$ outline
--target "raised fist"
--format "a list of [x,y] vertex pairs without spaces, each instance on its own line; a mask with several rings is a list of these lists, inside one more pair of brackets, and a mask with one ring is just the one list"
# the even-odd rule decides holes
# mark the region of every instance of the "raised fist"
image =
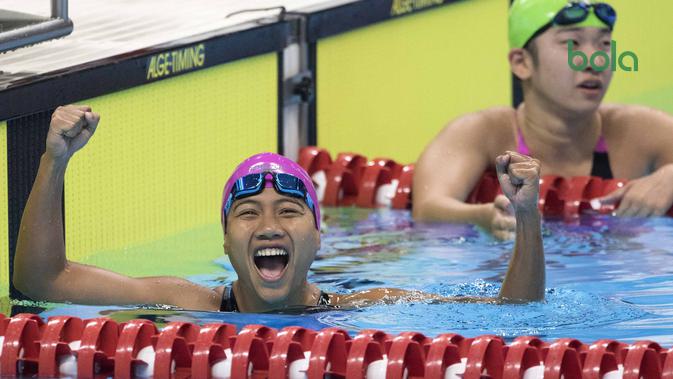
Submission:
[[71,105],[57,107],[52,116],[46,142],[46,154],[57,160],[68,160],[72,155],[86,144],[94,133],[101,117],[92,111],[89,106]]
[[496,168],[500,184],[504,194],[509,200],[515,212],[524,211],[537,211],[538,205],[540,174],[540,165],[539,161],[530,157],[514,152],[509,151],[504,154],[496,157]]

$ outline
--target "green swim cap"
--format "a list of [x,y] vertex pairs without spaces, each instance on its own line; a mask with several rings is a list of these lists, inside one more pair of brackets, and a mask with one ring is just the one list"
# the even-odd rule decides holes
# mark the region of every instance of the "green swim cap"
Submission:
[[[551,22],[560,10],[570,3],[580,1],[562,0],[514,0],[509,11],[509,38],[510,48],[522,48],[536,32]],[[592,10],[586,19],[576,25],[582,27],[597,27],[601,28],[606,27],[606,24],[598,18]],[[585,3],[592,3],[588,0],[584,0]]]

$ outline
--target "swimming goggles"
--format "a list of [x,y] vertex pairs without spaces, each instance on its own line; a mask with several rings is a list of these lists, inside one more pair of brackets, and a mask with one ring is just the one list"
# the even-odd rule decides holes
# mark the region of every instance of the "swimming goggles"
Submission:
[[302,180],[290,174],[283,173],[263,172],[246,175],[236,180],[228,197],[223,209],[225,222],[228,214],[234,201],[247,197],[259,194],[264,190],[266,181],[270,179],[276,192],[280,194],[302,199],[315,216],[315,205],[307,190],[305,185]]
[[587,19],[592,8],[597,18],[603,22],[612,30],[616,21],[616,11],[612,6],[606,3],[587,4],[587,3],[574,2],[567,5],[559,11],[552,21],[552,24],[561,25],[570,25],[582,22]]
[[597,18],[608,26],[609,29],[612,30],[616,22],[617,15],[615,9],[610,5],[606,3],[601,3],[589,4],[582,2],[573,2],[568,4],[558,12],[552,20],[542,27],[529,38],[524,46],[530,41],[546,31],[553,25],[558,25],[565,26],[580,23],[587,19],[592,9]]

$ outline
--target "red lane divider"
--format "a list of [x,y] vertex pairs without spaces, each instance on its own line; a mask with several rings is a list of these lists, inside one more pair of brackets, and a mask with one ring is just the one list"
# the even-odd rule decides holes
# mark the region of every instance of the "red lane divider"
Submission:
[[326,171],[332,166],[332,160],[327,150],[315,147],[301,149],[298,158],[298,164],[306,170],[310,176],[319,171]]
[[331,206],[352,205],[357,195],[358,186],[357,178],[351,170],[344,166],[333,165],[327,172],[326,183],[322,204],[326,206]]
[[260,378],[267,378],[269,361],[269,344],[272,344],[277,332],[275,329],[260,325],[248,325],[242,329],[234,341],[231,374],[231,379]]
[[129,379],[135,376],[134,369],[138,366],[142,367],[146,363],[138,358],[138,353],[143,349],[152,346],[152,337],[157,334],[157,328],[151,321],[145,320],[133,320],[122,325],[114,357],[114,377],[120,379]]
[[391,338],[384,332],[376,330],[364,330],[351,340],[347,341],[348,350],[348,354],[346,366],[346,378],[353,379],[362,379],[366,377],[367,369],[371,363],[383,360],[387,353],[386,346],[386,341]]
[[[300,150],[298,162],[311,176],[321,171],[325,176],[325,183],[316,183],[325,187],[321,201],[324,206],[349,206],[353,205],[366,208],[389,207],[396,209],[411,209],[414,164],[403,165],[388,158],[377,158],[370,160],[360,154],[352,153],[339,153],[336,159],[332,160],[327,150],[312,145]],[[620,205],[603,205],[596,209],[591,207],[591,200],[608,194],[626,185],[627,180],[580,176],[567,178],[551,175],[541,178],[539,209],[546,216],[572,219],[587,211],[610,215]],[[502,194],[497,177],[493,170],[485,172],[467,198],[465,202],[477,204],[493,202],[497,195]],[[666,215],[673,217],[673,206]]]
[[457,335],[442,334],[434,339],[428,344],[425,345],[429,347],[426,358],[425,373],[425,379],[444,379],[447,369],[452,366],[462,364],[459,345],[459,341],[452,337]]
[[309,379],[330,377],[333,378],[345,378],[347,358],[347,352],[346,341],[350,340],[350,337],[346,331],[338,328],[328,328],[320,331],[315,338],[311,349],[307,375]]
[[153,378],[170,378],[175,371],[183,375],[191,371],[192,361],[192,349],[201,328],[191,323],[174,322],[167,325],[159,334],[152,337],[155,353],[155,362],[153,374]]
[[[370,378],[402,379],[407,378],[441,379],[445,378],[486,379],[558,378],[573,379],[673,379],[673,348],[665,349],[653,341],[640,341],[630,344],[604,338],[588,345],[576,339],[564,338],[549,343],[532,336],[520,336],[508,345],[498,336],[489,335],[467,338],[457,334],[442,334],[432,339],[415,332],[405,332],[393,336],[377,330],[364,330],[352,338],[346,331],[338,328],[328,328],[317,331],[297,326],[287,327],[280,331],[261,325],[248,325],[237,333],[234,325],[217,323],[200,326],[183,322],[168,323],[161,331],[149,320],[133,320],[120,325],[107,318],[85,320],[72,316],[55,316],[44,322],[38,315],[22,314],[8,318],[0,313],[0,377],[23,376],[97,378],[107,377],[122,378],[138,377],[167,378],[260,378],[321,379],[326,377],[351,379]],[[58,372],[66,361],[68,370],[75,366],[76,361],[77,372]]]
[[317,333],[315,331],[296,326],[284,328],[277,334],[272,347],[269,360],[269,379],[283,379],[288,377],[288,371],[292,362],[305,359],[306,353],[310,351]]
[[[199,378],[210,379],[212,376],[212,366],[227,359],[231,359],[231,344],[236,335],[236,327],[230,324],[207,324],[201,328],[193,346],[192,357],[192,364],[191,373],[194,378]],[[229,351],[229,356],[226,355]]]
[[60,375],[58,358],[62,355],[72,354],[70,343],[77,341],[81,341],[84,324],[82,320],[78,318],[67,316],[58,316],[49,319],[43,331],[40,343],[41,347],[39,351],[38,370],[38,375],[42,377],[56,377]]
[[355,204],[356,206],[366,208],[372,208],[376,206],[376,200],[377,190],[384,185],[391,184],[396,177],[394,173],[401,174],[401,166],[389,159],[380,158],[370,161],[365,167],[358,188],[357,198]]
[[661,351],[663,364],[662,375],[662,379],[673,379],[673,348],[671,348],[665,352]]
[[118,324],[114,321],[107,318],[98,318],[86,321],[82,334],[80,348],[77,353],[77,372],[79,378],[93,379],[98,373],[108,377],[114,373],[114,356],[118,342],[119,330]]
[[466,200],[466,202],[475,204],[493,202],[496,196],[502,193],[495,171],[486,171],[479,180]]
[[617,370],[619,365],[623,365],[623,359],[622,352],[627,345],[613,340],[605,339],[596,342],[590,346],[584,359],[582,374],[583,378],[590,379],[601,379],[606,373]]
[[40,348],[39,341],[41,337],[41,330],[44,324],[42,320],[39,316],[27,314],[20,314],[11,318],[5,327],[2,348],[2,354],[0,357],[0,376],[11,376],[22,375],[29,376],[38,372],[38,360]]
[[562,377],[567,379],[582,378],[582,366],[580,358],[581,351],[585,350],[585,346],[579,341],[575,339],[564,338],[556,341],[550,345],[546,353],[544,375],[544,379],[561,379]]
[[392,208],[399,209],[410,209],[412,204],[411,203],[411,197],[413,177],[414,164],[404,165],[398,179],[399,180],[395,195],[392,201]]
[[651,341],[639,341],[629,347],[624,360],[624,379],[644,379],[661,378],[661,369],[660,353],[662,349],[660,345]]
[[432,342],[421,333],[411,332],[403,332],[392,340],[388,352],[387,377],[399,378],[403,377],[414,378],[423,378],[425,374],[425,345]]
[[530,369],[536,366],[540,366],[543,364],[542,351],[544,344],[541,340],[535,337],[523,336],[516,339],[507,349],[504,364],[503,375],[503,379],[509,379],[522,378],[526,370]]
[[327,206],[346,206],[353,205],[357,198],[358,192],[358,188],[365,167],[367,163],[366,158],[358,154],[348,153],[340,153],[331,166],[327,169],[326,176],[326,181],[323,204]]
[[467,361],[464,378],[467,379],[477,379],[486,377],[496,379],[501,379],[504,366],[504,341],[499,336],[485,335],[474,339],[468,353]]

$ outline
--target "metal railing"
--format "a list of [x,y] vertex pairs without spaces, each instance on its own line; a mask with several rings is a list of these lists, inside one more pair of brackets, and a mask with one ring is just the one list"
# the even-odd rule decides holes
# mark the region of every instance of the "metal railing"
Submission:
[[73,24],[68,15],[68,0],[51,0],[51,17],[38,16],[25,13],[8,10],[0,10],[0,52],[4,52],[52,39],[63,37],[71,33],[73,29]]

